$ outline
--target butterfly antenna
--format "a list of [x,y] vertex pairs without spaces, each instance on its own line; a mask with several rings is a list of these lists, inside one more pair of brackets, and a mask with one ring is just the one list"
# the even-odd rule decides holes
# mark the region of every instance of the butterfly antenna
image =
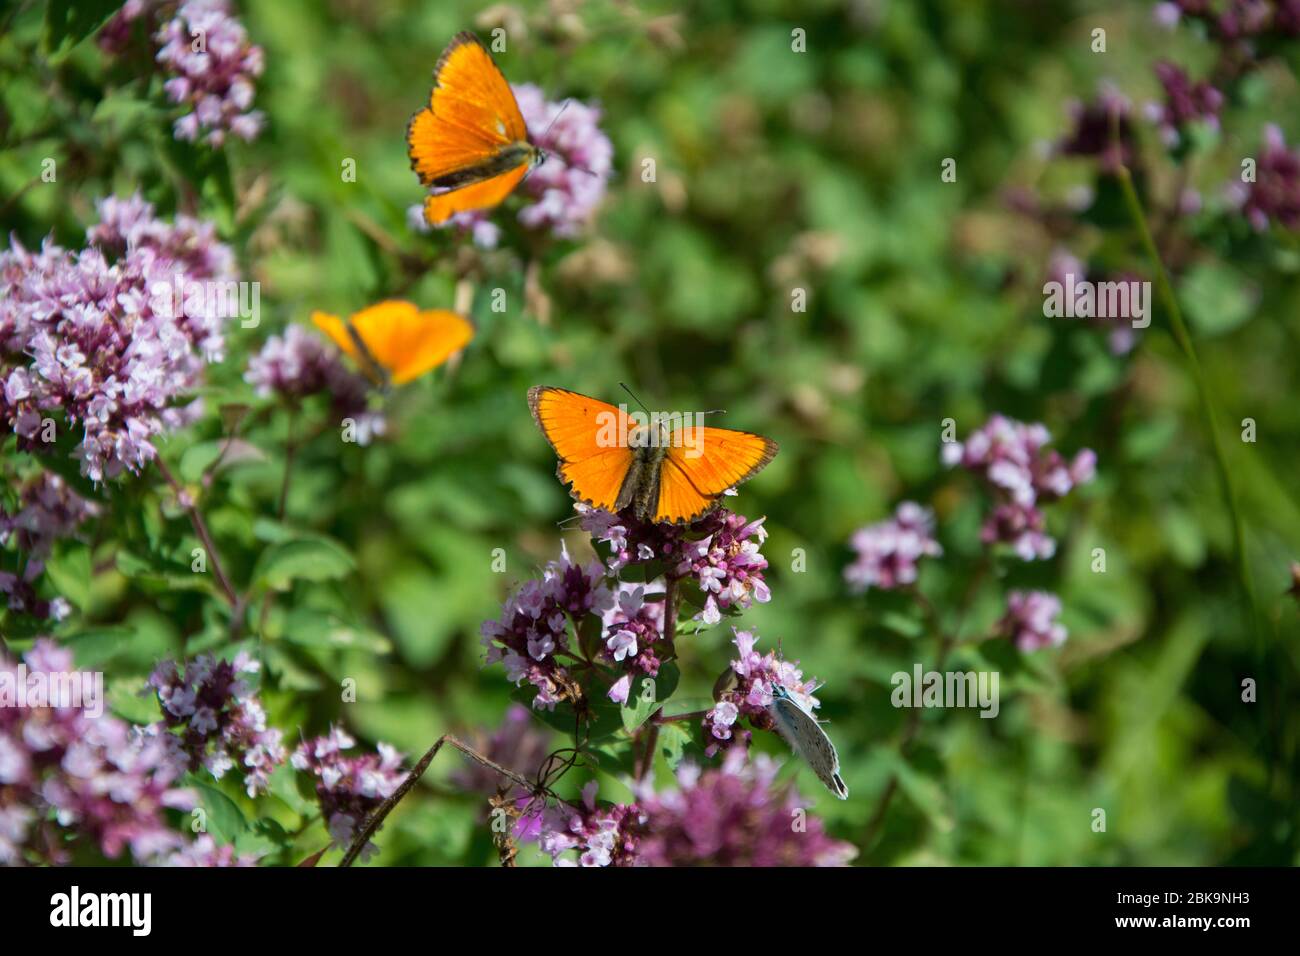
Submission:
[[[567,98],[561,106],[559,110],[549,123],[541,138],[546,138],[557,121],[570,104],[573,98]],[[586,174],[597,178],[601,178],[599,174],[591,170],[573,163],[566,158],[561,157],[566,167]],[[543,153],[544,157],[550,153]]]
[[620,386],[638,403],[647,414],[651,414],[648,408],[631,390],[625,383],[619,382]]
[[567,98],[562,105],[559,110],[549,123],[543,134],[543,139],[548,135],[555,124],[571,102],[571,98]]
[[705,411],[698,413],[701,415],[722,414],[726,413],[726,409],[714,409]]

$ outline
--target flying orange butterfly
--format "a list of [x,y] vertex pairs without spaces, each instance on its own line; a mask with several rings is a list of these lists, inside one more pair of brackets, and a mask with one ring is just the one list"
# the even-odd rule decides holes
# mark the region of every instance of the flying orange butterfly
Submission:
[[525,122],[508,83],[486,49],[473,33],[463,32],[456,35],[436,63],[429,105],[415,113],[408,126],[407,141],[411,165],[425,187],[441,190],[425,198],[424,211],[426,220],[434,226],[461,212],[494,207],[512,192],[531,168],[545,160],[547,154],[531,142]]
[[312,314],[312,321],[373,379],[385,385],[399,386],[420,376],[442,364],[454,354],[464,348],[473,337],[474,329],[469,320],[455,312],[447,310],[421,310],[411,302],[388,300],[369,307],[344,320],[337,316],[317,311]]
[[527,394],[533,417],[560,458],[557,473],[577,500],[615,513],[631,506],[639,520],[680,524],[692,522],[718,507],[725,492],[756,474],[774,458],[779,448],[773,440],[752,433],[690,424],[686,416],[650,416],[647,422],[621,408],[565,389],[536,385]]

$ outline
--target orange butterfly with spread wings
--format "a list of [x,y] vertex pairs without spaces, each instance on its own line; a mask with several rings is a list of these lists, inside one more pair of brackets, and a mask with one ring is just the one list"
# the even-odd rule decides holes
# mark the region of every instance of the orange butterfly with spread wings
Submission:
[[457,34],[437,61],[429,104],[417,112],[408,124],[407,139],[410,163],[423,185],[441,191],[425,198],[424,217],[434,226],[460,212],[495,207],[512,192],[531,168],[545,160],[547,154],[531,142],[525,122],[508,82],[478,38],[469,31]]
[[411,302],[388,300],[369,307],[344,320],[337,316],[317,311],[312,314],[312,322],[343,351],[359,364],[369,377],[383,385],[400,386],[439,366],[467,345],[474,335],[473,325],[458,313],[447,310],[421,310]]
[[777,455],[777,443],[763,436],[734,430],[693,425],[674,428],[657,419],[640,425],[616,406],[568,390],[547,386],[533,386],[527,396],[534,419],[559,457],[557,473],[575,499],[614,513],[633,506],[637,519],[659,523],[689,524],[719,506],[725,491],[755,475]]

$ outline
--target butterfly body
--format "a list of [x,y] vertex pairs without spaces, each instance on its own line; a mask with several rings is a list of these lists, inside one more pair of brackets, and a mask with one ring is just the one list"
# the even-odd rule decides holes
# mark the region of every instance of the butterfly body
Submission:
[[546,153],[529,142],[508,144],[477,166],[451,171],[433,179],[430,183],[431,187],[453,190],[497,177],[518,168],[520,165],[535,166],[544,161]]
[[662,479],[662,472],[667,456],[667,443],[670,437],[666,429],[657,429],[658,440],[652,439],[649,427],[629,433],[629,445],[632,449],[632,461],[615,502],[615,510],[620,511],[632,505],[637,518],[643,521],[654,521]]
[[590,506],[617,513],[631,507],[639,520],[657,523],[689,524],[719,506],[726,491],[757,473],[777,454],[777,444],[769,439],[750,433],[693,424],[693,415],[652,416],[650,422],[639,421],[622,408],[567,390],[546,386],[534,386],[527,394],[532,415],[559,457],[557,473],[575,498]]
[[780,684],[773,684],[773,701],[767,708],[777,731],[812,769],[825,786],[840,799],[847,799],[848,790],[841,777],[838,756],[832,741],[822,728],[820,722],[789,694],[788,690]]
[[426,198],[424,207],[425,219],[435,226],[462,212],[490,208],[500,203],[514,190],[529,170],[546,159],[546,154],[532,142],[510,85],[474,33],[463,32],[455,36],[437,62],[428,105],[415,113],[407,128],[408,156],[423,185],[437,191]]

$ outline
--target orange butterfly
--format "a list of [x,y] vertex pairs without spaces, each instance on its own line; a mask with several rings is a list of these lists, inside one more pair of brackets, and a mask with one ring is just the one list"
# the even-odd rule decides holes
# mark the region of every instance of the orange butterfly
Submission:
[[407,130],[408,152],[412,167],[424,186],[443,190],[426,198],[423,210],[427,221],[434,226],[461,212],[494,207],[507,197],[532,167],[541,163],[547,155],[533,144],[511,88],[486,49],[472,32],[463,32],[456,35],[437,61],[429,104],[413,115]]
[[751,433],[691,424],[692,416],[644,416],[574,392],[549,386],[534,386],[527,392],[531,413],[559,458],[557,473],[575,499],[615,513],[632,505],[639,520],[680,524],[692,522],[719,506],[725,491],[755,475],[774,458],[779,448],[773,440]]
[[388,300],[366,308],[345,321],[337,316],[317,311],[312,314],[312,321],[344,352],[358,362],[370,377],[384,384],[399,386],[416,378],[442,364],[455,353],[464,348],[473,337],[474,329],[469,320],[455,312],[447,310],[421,310],[411,302]]

